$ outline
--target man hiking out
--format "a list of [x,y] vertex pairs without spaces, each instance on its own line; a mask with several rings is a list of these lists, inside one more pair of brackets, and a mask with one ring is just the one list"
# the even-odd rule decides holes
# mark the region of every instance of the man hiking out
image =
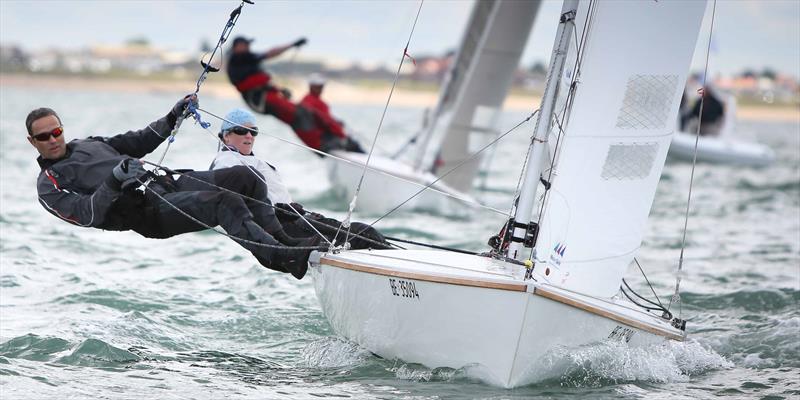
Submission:
[[[262,266],[283,272],[289,272],[299,280],[305,275],[309,255],[319,242],[313,238],[300,240],[287,235],[283,230],[268,199],[266,184],[245,167],[236,167],[212,171],[185,172],[176,179],[171,174],[157,175],[147,172],[139,159],[153,151],[167,138],[193,97],[187,96],[176,104],[167,115],[139,130],[109,137],[90,137],[66,142],[61,118],[51,108],[39,108],[30,112],[25,121],[29,142],[39,153],[37,160],[41,168],[37,183],[38,199],[48,212],[74,225],[118,231],[132,230],[148,238],[166,238],[183,233],[197,231],[219,225],[238,243],[254,254]],[[147,182],[144,193],[139,188]]]
[[300,47],[308,43],[304,37],[292,43],[276,47],[262,53],[255,53],[251,51],[250,44],[253,40],[242,37],[236,37],[233,42],[231,53],[227,63],[227,73],[230,81],[241,94],[247,105],[254,111],[261,114],[272,115],[291,127],[298,137],[305,142],[308,146],[318,150],[328,151],[334,148],[323,149],[320,142],[311,139],[326,134],[344,136],[340,125],[334,121],[303,105],[296,104],[291,101],[288,90],[280,87],[273,81],[272,76],[261,68],[262,61],[279,56],[291,48]]
[[309,87],[309,91],[298,104],[305,107],[315,113],[321,118],[326,121],[326,125],[331,129],[317,129],[308,133],[300,138],[309,146],[327,152],[338,149],[347,151],[365,153],[359,143],[346,134],[343,122],[332,115],[328,105],[322,98],[322,94],[326,80],[324,76],[318,73],[310,74],[308,81]]

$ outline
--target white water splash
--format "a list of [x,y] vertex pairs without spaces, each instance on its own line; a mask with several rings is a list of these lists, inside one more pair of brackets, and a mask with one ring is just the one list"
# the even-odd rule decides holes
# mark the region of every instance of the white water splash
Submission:
[[681,343],[670,342],[660,345],[641,348],[629,346],[623,343],[610,341],[574,349],[560,349],[552,352],[545,356],[541,363],[550,371],[538,371],[537,377],[546,379],[557,378],[562,385],[583,387],[599,385],[609,381],[616,383],[621,382],[643,381],[660,383],[688,381],[690,376],[711,370],[732,368],[733,364],[717,353],[704,347],[695,341]]
[[445,381],[451,380],[459,371],[449,368],[442,368],[430,369],[418,364],[403,364],[398,367],[389,368],[388,370],[395,373],[396,377],[403,380],[418,382]]
[[355,365],[363,362],[366,358],[370,356],[369,352],[361,348],[356,344],[336,338],[329,337],[314,341],[310,343],[303,349],[302,354],[305,364],[310,367],[315,368],[334,368]]

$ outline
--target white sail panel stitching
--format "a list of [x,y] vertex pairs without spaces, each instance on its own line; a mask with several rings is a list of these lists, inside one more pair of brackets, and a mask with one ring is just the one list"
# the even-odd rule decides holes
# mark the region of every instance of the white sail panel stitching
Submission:
[[629,78],[623,102],[618,115],[616,127],[620,129],[662,129],[669,123],[674,122],[669,120],[670,111],[673,100],[678,89],[678,75],[634,75]]

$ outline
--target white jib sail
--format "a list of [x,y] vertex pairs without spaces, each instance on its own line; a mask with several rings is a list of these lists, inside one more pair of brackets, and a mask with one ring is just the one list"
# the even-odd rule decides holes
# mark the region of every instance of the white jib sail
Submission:
[[[577,11],[574,43],[582,45],[575,95],[567,121],[560,121],[565,129],[556,148],[559,131],[555,123],[548,140],[552,154],[556,157],[551,189],[545,198],[536,248],[536,270],[543,273],[552,284],[591,295],[610,297],[617,292],[624,273],[641,245],[646,223],[673,133],[679,105],[706,5],[705,1],[648,1],[609,1],[581,2]],[[569,63],[564,72],[562,94],[567,92],[574,73]]]
[[[438,154],[440,158],[437,172],[442,173],[456,166],[497,136],[497,122],[503,102],[510,86],[540,5],[540,0],[520,1],[497,0],[476,2],[454,63],[450,71],[448,81],[440,95],[434,122],[431,127],[434,138],[428,137],[424,139],[421,157],[416,166],[432,166]],[[475,158],[442,179],[450,186],[463,192],[469,191],[480,166],[480,158]],[[425,149],[428,141],[435,143],[441,142],[441,146],[434,149]]]

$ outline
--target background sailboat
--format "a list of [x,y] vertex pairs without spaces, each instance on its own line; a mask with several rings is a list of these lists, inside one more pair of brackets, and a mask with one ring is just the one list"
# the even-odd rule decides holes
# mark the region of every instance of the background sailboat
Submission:
[[724,104],[725,112],[719,133],[713,136],[702,136],[696,141],[696,127],[687,126],[683,129],[679,129],[673,137],[668,156],[677,160],[692,161],[695,156],[695,141],[697,145],[697,162],[762,167],[772,164],[775,159],[775,152],[764,144],[743,139],[736,131],[736,117],[737,101],[734,95],[723,93],[719,93]]
[[[669,339],[682,340],[685,326],[668,313],[650,313],[617,296],[623,275],[641,245],[644,228],[672,135],[680,99],[705,8],[705,2],[568,1],[564,2],[545,94],[511,231],[491,255],[470,255],[441,251],[400,250],[331,252],[314,261],[311,272],[324,313],[337,333],[384,358],[420,363],[429,367],[466,368],[483,380],[504,387],[516,387],[548,376],[541,360],[550,352],[610,339],[644,347]],[[541,177],[546,183],[541,197],[536,195]]]
[[[440,193],[427,191],[411,201],[408,207],[441,210],[463,206],[463,202],[453,202],[452,199],[464,199],[468,204],[475,201],[469,194],[481,163],[480,156],[467,160],[475,151],[498,136],[498,117],[541,3],[539,0],[524,1],[493,0],[476,2],[461,40],[460,46],[442,87],[437,104],[428,123],[414,140],[417,146],[407,146],[408,151],[393,157],[372,156],[367,174],[359,196],[359,210],[363,212],[384,212],[406,200],[425,186],[437,180],[439,175],[462,163],[459,168],[431,186]],[[354,193],[367,157],[362,154],[337,151],[333,154],[352,163],[347,163],[332,159],[328,160],[329,176],[336,192],[349,199]],[[386,175],[392,175],[403,179],[392,179]]]

